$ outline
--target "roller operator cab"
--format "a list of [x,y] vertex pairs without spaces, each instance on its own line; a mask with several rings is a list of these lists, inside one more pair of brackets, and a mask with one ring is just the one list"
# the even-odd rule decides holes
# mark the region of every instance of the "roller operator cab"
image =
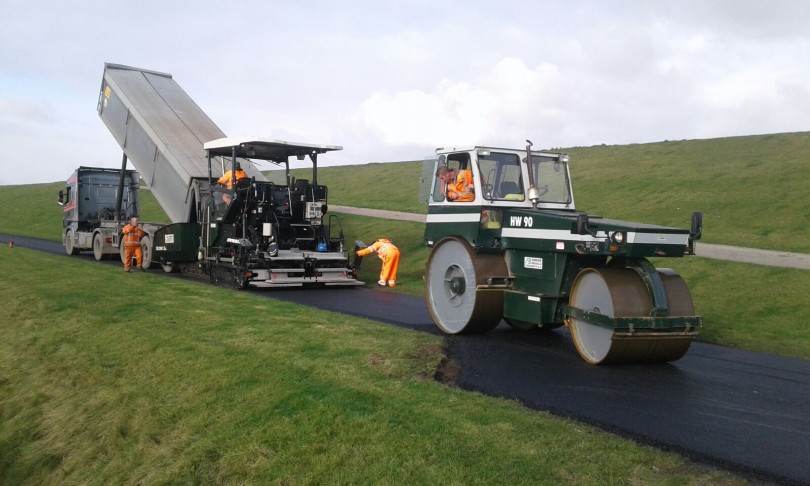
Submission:
[[[700,213],[694,213],[691,230],[608,219],[576,211],[567,155],[533,150],[530,141],[524,150],[480,147],[436,151],[436,155],[425,159],[421,195],[429,207],[424,241],[431,250],[425,276],[427,308],[438,329],[447,334],[482,333],[493,329],[502,320],[517,329],[569,327],[576,350],[584,360],[592,364],[675,361],[684,355],[703,322],[694,312],[691,296],[682,278],[671,269],[654,267],[648,257],[679,257],[692,252],[694,241],[700,237],[702,222]],[[436,176],[441,166],[472,180],[472,195],[454,200],[453,188]]]

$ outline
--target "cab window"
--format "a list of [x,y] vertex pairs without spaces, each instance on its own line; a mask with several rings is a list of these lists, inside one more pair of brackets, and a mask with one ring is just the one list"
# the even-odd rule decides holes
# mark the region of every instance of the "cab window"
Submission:
[[506,200],[521,201],[525,200],[525,195],[519,158],[516,154],[492,152],[487,154],[479,153],[478,164],[485,198],[491,200]]

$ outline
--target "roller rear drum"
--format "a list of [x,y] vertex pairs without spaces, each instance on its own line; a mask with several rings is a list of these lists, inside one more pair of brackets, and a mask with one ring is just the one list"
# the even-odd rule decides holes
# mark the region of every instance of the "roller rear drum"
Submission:
[[439,242],[433,250],[427,263],[425,283],[426,300],[429,313],[437,327],[446,334],[467,334],[487,332],[497,326],[503,315],[503,292],[499,290],[478,290],[476,286],[485,284],[488,277],[495,276],[503,276],[508,273],[502,255],[477,255],[465,241],[454,238],[448,238]]

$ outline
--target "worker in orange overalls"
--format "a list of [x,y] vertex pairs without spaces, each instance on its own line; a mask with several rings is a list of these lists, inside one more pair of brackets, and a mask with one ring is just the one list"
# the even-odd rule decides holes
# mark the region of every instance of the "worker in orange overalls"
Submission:
[[436,176],[445,184],[444,192],[447,200],[452,201],[467,202],[474,201],[475,197],[474,188],[472,178],[472,174],[470,170],[452,169],[442,166],[437,171]]
[[234,170],[229,170],[224,173],[223,176],[218,179],[218,183],[225,186],[229,189],[231,189],[234,182],[245,178],[249,178],[246,172],[242,170],[240,162],[236,161],[234,166]]
[[[238,181],[242,179],[247,179],[250,177],[242,170],[240,162],[236,161],[234,165],[234,169],[226,171],[217,181],[217,183],[224,186],[228,189],[232,189],[232,186]],[[231,203],[232,197],[229,193],[223,193],[222,200],[227,204]]]
[[145,271],[143,267],[143,254],[141,246],[141,239],[148,234],[139,227],[137,217],[132,217],[129,224],[124,227],[122,231],[124,236],[122,244],[124,245],[124,268],[126,272],[130,272],[133,256],[136,258],[137,266],[141,271]]
[[369,246],[360,250],[356,251],[356,255],[361,257],[369,254],[375,251],[382,262],[382,267],[378,283],[382,287],[394,287],[396,284],[396,276],[400,254],[399,248],[392,244],[390,240],[385,238],[379,238],[376,242]]

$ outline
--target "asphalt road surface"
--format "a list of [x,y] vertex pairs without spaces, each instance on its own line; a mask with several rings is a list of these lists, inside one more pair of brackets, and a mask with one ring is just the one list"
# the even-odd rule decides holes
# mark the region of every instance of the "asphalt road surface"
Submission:
[[[527,407],[573,418],[659,448],[680,453],[692,459],[719,466],[759,481],[788,484],[810,484],[810,361],[778,357],[699,343],[694,343],[685,357],[675,363],[648,365],[592,366],[579,359],[567,330],[521,332],[502,325],[486,335],[447,337],[449,356],[459,366],[454,383],[461,388],[519,401]],[[350,288],[346,289],[296,289],[249,291],[258,295],[371,319],[423,332],[437,333],[421,298],[397,294],[381,289]],[[64,254],[60,243],[13,236],[16,245]],[[0,234],[0,243],[5,244],[11,237]],[[93,261],[91,254],[84,254],[80,258]]]

